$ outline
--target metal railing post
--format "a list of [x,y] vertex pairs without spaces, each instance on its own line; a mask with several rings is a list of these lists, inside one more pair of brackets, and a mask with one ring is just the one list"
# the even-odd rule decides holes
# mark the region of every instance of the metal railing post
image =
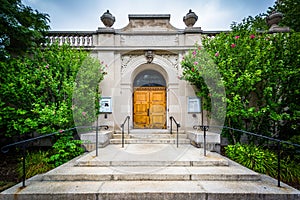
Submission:
[[122,148],[124,148],[124,125],[120,126],[122,127]]
[[204,126],[204,156],[206,156],[206,129]]
[[177,128],[177,147],[178,149],[179,138],[178,125]]
[[129,121],[130,117],[128,115],[128,135],[130,133],[129,128]]
[[172,117],[170,117],[170,134],[172,134]]
[[129,122],[130,116],[127,116],[124,121],[122,125],[121,123],[122,133],[122,149],[124,146],[124,127],[127,120],[128,126],[128,135],[130,133],[129,128]]
[[[202,125],[198,126],[200,127],[202,131],[204,131],[203,139],[204,139],[203,143],[204,147],[203,146],[204,150],[204,156],[206,156],[206,131],[208,131],[209,127],[209,126]],[[195,125],[194,128],[196,127]]]
[[277,176],[278,179],[278,187],[280,187],[280,183],[281,179],[280,177],[281,175],[280,170],[281,172],[281,143],[279,140],[278,145],[278,155],[277,153],[278,159],[278,166],[277,171],[278,169],[277,174],[278,178]]
[[22,187],[25,188],[26,186],[25,187],[26,173],[26,147],[24,143],[22,147],[23,148],[22,151],[22,166],[23,170],[22,168],[23,173],[22,178]]
[[179,137],[178,133],[179,135],[179,130],[178,129],[180,126],[179,122],[178,124],[177,122],[173,116],[171,116],[170,119],[171,124],[170,125],[170,132],[172,135],[172,123],[173,119],[175,124],[176,124],[177,130],[176,128],[177,132],[177,133],[176,139],[177,137],[176,141],[177,140],[176,144],[177,142],[177,147],[178,149]]
[[96,157],[98,157],[98,117],[97,115],[96,129]]

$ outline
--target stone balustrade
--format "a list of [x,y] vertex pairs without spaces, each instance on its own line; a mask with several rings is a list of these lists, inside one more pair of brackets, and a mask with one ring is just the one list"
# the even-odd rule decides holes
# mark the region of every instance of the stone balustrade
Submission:
[[[89,47],[93,47],[97,44],[93,44],[93,35],[97,35],[97,32],[89,31],[49,31],[46,37],[47,40],[48,38],[48,42],[49,44],[53,44],[56,42],[60,45],[67,43],[74,47],[83,47],[87,48]],[[225,31],[200,31],[199,33],[206,37],[212,38],[216,36],[218,34],[222,32],[227,32]],[[185,31],[193,33],[192,29],[188,30],[183,30]]]
[[63,32],[57,31],[49,31],[46,37],[48,39],[48,43],[52,44],[56,42],[60,45],[67,43],[75,47],[92,47],[93,45],[93,37],[92,37],[94,32],[71,32],[61,31]]

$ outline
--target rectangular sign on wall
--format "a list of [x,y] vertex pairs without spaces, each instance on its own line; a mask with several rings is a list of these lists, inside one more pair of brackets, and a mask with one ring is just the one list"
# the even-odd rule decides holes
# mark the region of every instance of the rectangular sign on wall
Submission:
[[100,113],[112,113],[112,98],[110,97],[101,97],[100,102]]
[[188,97],[188,113],[200,113],[201,111],[201,101],[199,97]]

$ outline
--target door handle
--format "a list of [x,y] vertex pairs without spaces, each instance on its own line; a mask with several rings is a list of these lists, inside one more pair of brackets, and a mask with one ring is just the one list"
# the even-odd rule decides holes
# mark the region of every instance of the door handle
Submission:
[[149,117],[150,115],[150,109],[148,107],[147,114]]

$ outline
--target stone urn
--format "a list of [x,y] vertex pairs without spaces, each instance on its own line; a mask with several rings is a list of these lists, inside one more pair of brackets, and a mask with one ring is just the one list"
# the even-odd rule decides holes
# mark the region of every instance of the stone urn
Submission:
[[266,19],[267,24],[271,27],[274,26],[278,26],[278,25],[281,20],[283,16],[283,14],[279,12],[273,12],[273,13],[269,15]]
[[115,21],[115,18],[109,11],[108,9],[101,17],[102,18],[100,18],[103,24],[107,27],[112,27]]
[[190,8],[189,13],[185,14],[187,15],[183,17],[183,20],[187,27],[193,27],[197,20],[198,20],[198,17]]

